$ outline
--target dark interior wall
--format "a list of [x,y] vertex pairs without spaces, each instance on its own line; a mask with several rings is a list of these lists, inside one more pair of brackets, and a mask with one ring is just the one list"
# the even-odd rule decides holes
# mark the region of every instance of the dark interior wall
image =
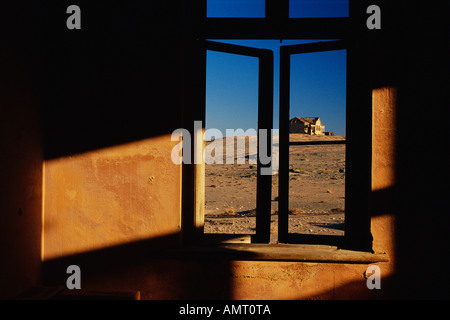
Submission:
[[41,231],[42,185],[42,163],[43,159],[40,114],[42,102],[40,79],[37,74],[43,76],[38,47],[40,34],[39,28],[30,12],[30,7],[17,3],[13,5],[6,5],[2,10],[1,21],[8,27],[1,27],[2,33],[0,44],[0,164],[0,298],[11,297],[40,281],[41,257]]
[[[388,189],[380,190],[372,195],[371,203],[375,216],[387,212],[395,212],[395,237],[393,241],[396,248],[396,261],[395,284],[390,289],[390,297],[425,299],[449,297],[448,291],[449,279],[439,274],[438,270],[448,270],[450,266],[447,247],[450,222],[446,202],[446,166],[445,152],[446,140],[445,113],[448,105],[447,96],[450,89],[448,79],[450,72],[448,57],[450,53],[449,39],[450,30],[439,1],[432,1],[419,6],[409,2],[375,1],[382,9],[382,30],[367,34],[372,54],[369,69],[372,76],[371,80],[373,88],[392,88],[396,91],[395,130],[395,185]],[[430,119],[433,124],[428,127],[426,119]]]
[[[400,271],[398,275],[401,280],[398,285],[406,297],[417,298],[449,298],[448,290],[450,283],[449,278],[441,275],[438,270],[448,270],[450,266],[448,243],[448,236],[450,229],[450,218],[448,211],[447,179],[445,173],[447,165],[446,155],[447,135],[445,123],[448,100],[450,68],[448,58],[450,54],[450,28],[439,1],[432,1],[424,6],[405,5],[402,10],[402,19],[397,23],[402,35],[398,40],[399,54],[397,67],[400,66],[399,87],[399,102],[397,124],[399,132],[397,147],[398,152],[397,169],[399,191],[398,202],[399,208],[397,230],[398,262]],[[430,127],[413,125],[418,119],[435,119]]]
[[88,151],[169,133],[180,127],[181,95],[181,17],[182,7],[178,1],[165,2],[164,1],[78,1],[77,5],[81,8],[81,30],[70,30],[66,28],[66,8],[73,2],[67,1],[52,1],[45,6],[46,14],[48,18],[45,24],[46,31],[47,59],[50,77],[51,98],[44,112],[45,130],[45,155],[47,159]]

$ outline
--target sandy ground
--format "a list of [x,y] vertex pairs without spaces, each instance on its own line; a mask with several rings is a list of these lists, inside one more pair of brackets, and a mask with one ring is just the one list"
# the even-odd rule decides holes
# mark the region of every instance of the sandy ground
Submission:
[[[338,235],[344,235],[345,179],[345,145],[319,145],[315,146],[290,146],[290,159],[289,232],[307,234]],[[255,155],[256,137],[250,137],[244,150],[242,143],[237,143],[238,139],[228,138],[207,142],[206,154],[215,157],[216,161],[220,158],[214,151],[214,147],[223,144],[234,145],[235,155],[226,154],[225,147],[223,156],[224,164],[206,164],[205,169],[205,233],[255,234],[256,184],[256,164],[250,163],[248,158],[252,159]],[[274,147],[274,173],[272,179],[272,233],[277,233],[278,187],[278,135],[273,137]],[[344,140],[344,136],[311,136],[300,134],[291,134],[290,141],[325,140]],[[246,164],[237,164],[236,153],[246,159]],[[236,164],[225,164],[232,162]]]

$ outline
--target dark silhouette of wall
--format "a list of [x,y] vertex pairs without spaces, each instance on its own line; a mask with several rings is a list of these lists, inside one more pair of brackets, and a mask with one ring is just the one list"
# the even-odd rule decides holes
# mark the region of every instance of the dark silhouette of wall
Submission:
[[[0,18],[8,28],[2,26],[2,35],[0,45],[0,121],[0,254],[0,298],[15,296],[30,286],[40,281],[41,259],[41,251],[42,177],[43,150],[42,145],[42,127],[40,113],[42,106],[42,91],[38,81],[43,66],[39,58],[38,42],[39,26],[33,27],[35,22],[28,14],[28,9],[24,3],[13,5],[6,5]],[[21,25],[16,21],[24,21]]]

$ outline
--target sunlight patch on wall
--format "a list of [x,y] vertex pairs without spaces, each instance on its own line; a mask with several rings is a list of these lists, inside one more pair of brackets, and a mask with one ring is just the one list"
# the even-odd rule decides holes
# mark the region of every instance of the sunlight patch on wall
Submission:
[[385,87],[374,89],[372,94],[373,112],[373,116],[372,163],[372,191],[379,190],[391,187],[396,183],[396,159],[397,121],[396,117],[397,95],[397,89],[393,87]]
[[43,222],[43,259],[49,259],[162,236],[180,232],[181,224],[181,166],[173,164],[171,160],[171,152],[176,142],[171,141],[171,135],[166,135],[127,144],[47,161],[45,165],[45,192]]

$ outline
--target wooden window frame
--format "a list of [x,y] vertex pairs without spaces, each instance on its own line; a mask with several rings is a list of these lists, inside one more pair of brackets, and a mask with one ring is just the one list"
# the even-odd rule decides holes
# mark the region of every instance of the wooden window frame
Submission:
[[189,121],[200,121],[203,125],[202,132],[197,133],[197,142],[191,140],[191,147],[194,152],[204,152],[204,130],[206,105],[205,101],[206,91],[206,51],[213,51],[258,58],[259,69],[258,78],[258,117],[257,122],[258,126],[257,163],[256,212],[256,234],[204,234],[205,182],[205,165],[204,160],[197,164],[184,165],[184,170],[191,175],[187,180],[193,182],[193,189],[192,198],[185,201],[193,205],[193,210],[186,209],[190,214],[189,219],[190,223],[187,227],[189,240],[195,242],[237,242],[270,243],[272,175],[261,174],[263,168],[271,168],[271,163],[261,164],[259,153],[260,129],[265,130],[268,136],[266,148],[271,155],[272,145],[273,109],[273,52],[269,50],[204,40],[195,41],[196,50],[202,58],[201,74],[205,77],[201,82],[204,86],[197,92],[205,98],[199,100],[195,118]]
[[[279,152],[279,157],[280,161],[279,166],[279,198],[278,203],[279,207],[278,214],[278,240],[282,243],[292,243],[327,244],[341,246],[344,242],[346,236],[315,235],[305,234],[289,233],[288,227],[289,223],[289,154],[290,148],[305,145],[318,145],[341,144],[346,144],[346,141],[333,140],[331,141],[318,141],[290,142],[289,138],[290,134],[289,130],[290,110],[290,76],[291,56],[296,54],[315,53],[347,49],[347,43],[343,40],[333,40],[335,41],[317,42],[294,45],[280,46],[280,80],[279,127],[280,131]],[[311,125],[311,130],[315,131],[314,125]],[[350,228],[346,225],[346,229]]]

